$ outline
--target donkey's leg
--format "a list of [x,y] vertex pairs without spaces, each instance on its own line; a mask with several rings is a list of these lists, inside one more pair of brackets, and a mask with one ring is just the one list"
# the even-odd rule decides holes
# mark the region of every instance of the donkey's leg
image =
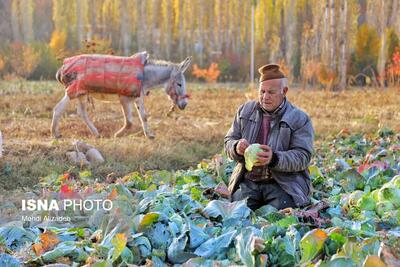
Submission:
[[65,95],[55,107],[53,112],[53,116],[51,126],[51,134],[56,138],[60,138],[61,136],[58,129],[58,123],[60,118],[65,110],[67,106],[70,101],[70,99],[66,93]]
[[90,130],[97,138],[100,137],[98,131],[92,122],[89,118],[89,117],[86,110],[86,103],[85,99],[86,95],[80,95],[78,99],[78,113],[86,124]]
[[114,136],[117,137],[118,137],[122,136],[125,132],[127,130],[131,129],[133,121],[132,108],[132,97],[124,96],[120,95],[119,98],[124,116],[124,125],[120,130],[116,132]]
[[145,136],[151,139],[152,139],[156,136],[148,129],[147,117],[146,112],[144,108],[144,102],[143,95],[139,96],[141,97],[135,98],[135,105],[139,115],[140,121],[141,119],[142,126]]

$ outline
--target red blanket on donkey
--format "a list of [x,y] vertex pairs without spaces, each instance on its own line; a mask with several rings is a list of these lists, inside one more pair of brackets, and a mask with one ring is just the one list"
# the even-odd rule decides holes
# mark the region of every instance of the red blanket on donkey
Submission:
[[127,96],[139,97],[141,93],[144,74],[144,65],[147,58],[147,53],[138,53],[130,57],[124,57],[105,55],[82,55],[66,58],[61,69],[61,80],[66,87],[67,94],[71,99],[90,92],[103,93],[109,93]]

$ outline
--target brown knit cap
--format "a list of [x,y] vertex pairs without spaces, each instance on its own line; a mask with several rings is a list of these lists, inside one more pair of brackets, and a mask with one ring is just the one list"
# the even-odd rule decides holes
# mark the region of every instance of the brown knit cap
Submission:
[[286,77],[282,71],[281,73],[280,66],[276,64],[268,64],[259,68],[258,70],[261,75],[259,81],[260,83],[266,80],[268,80],[286,78]]

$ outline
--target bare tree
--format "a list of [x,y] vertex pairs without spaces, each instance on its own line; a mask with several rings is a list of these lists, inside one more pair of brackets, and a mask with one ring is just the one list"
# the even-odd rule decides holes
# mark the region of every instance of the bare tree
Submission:
[[121,22],[120,23],[120,33],[122,45],[122,50],[124,54],[125,55],[126,55],[130,54],[131,42],[131,25],[130,21],[131,21],[130,17],[130,13],[128,9],[128,1],[126,0],[121,0],[120,5]]
[[183,57],[184,47],[184,37],[183,12],[184,12],[183,7],[183,1],[179,1],[179,42],[178,46],[179,56],[181,58]]
[[389,17],[388,15],[388,20],[387,24],[390,26],[396,25],[396,20],[398,19],[399,15],[399,9],[398,11],[399,1],[397,0],[392,0],[391,3],[391,8],[388,10],[391,10],[391,13]]
[[359,15],[357,20],[358,26],[359,27],[363,24],[367,22],[367,0],[358,0],[359,6],[360,7],[359,11]]
[[21,39],[20,27],[19,20],[19,2],[18,0],[14,0],[12,1],[11,10],[11,24],[13,36],[13,41],[15,42],[19,42]]
[[336,70],[336,24],[335,5],[335,0],[330,0],[330,22],[329,41],[330,49],[329,47],[330,52],[329,57],[329,64],[332,71]]
[[280,41],[279,46],[280,50],[281,58],[286,59],[286,34],[285,15],[285,11],[284,6],[282,3],[280,10],[280,27],[279,31]]
[[82,6],[82,1],[78,0],[76,0],[76,4],[77,20],[77,35],[78,47],[80,47],[81,48],[83,44],[84,34],[84,14]]
[[343,90],[346,88],[347,62],[348,40],[348,5],[348,1],[346,0],[341,0],[340,24],[341,33],[340,46],[340,50],[339,67],[338,65],[339,73],[339,89]]
[[22,24],[23,35],[23,39],[25,43],[29,43],[33,41],[34,40],[33,19],[33,11],[34,7],[33,4],[34,4],[32,0],[21,0],[20,4],[20,8]]
[[141,0],[137,1],[137,9],[136,7],[137,13],[137,24],[141,24],[140,25],[136,27],[137,31],[137,35],[136,33],[137,38],[138,50],[141,51],[145,50],[146,47],[145,34],[147,31],[147,24],[145,23],[146,19],[146,5],[145,1],[139,1]]
[[295,28],[296,30],[295,23],[295,19],[294,21],[295,15],[295,0],[290,0],[288,7],[288,15],[286,16],[287,20],[287,22],[285,23],[288,28],[286,33],[287,37],[285,38],[287,46],[286,61],[289,66],[291,66],[291,62],[293,58],[293,50],[294,42]]

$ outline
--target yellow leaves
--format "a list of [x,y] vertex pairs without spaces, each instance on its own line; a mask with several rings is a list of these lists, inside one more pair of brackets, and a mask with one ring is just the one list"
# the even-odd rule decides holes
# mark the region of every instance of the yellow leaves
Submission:
[[356,61],[363,63],[372,63],[377,60],[380,48],[380,39],[376,30],[372,27],[367,24],[364,24],[360,26],[356,35],[355,53]]
[[0,55],[0,73],[2,71],[5,65],[5,61],[3,57]]
[[32,245],[32,249],[35,253],[38,256],[44,253],[44,252],[52,250],[60,241],[55,233],[54,233],[50,231],[47,231],[41,234],[40,235],[40,242]]
[[140,217],[140,222],[138,225],[137,229],[139,232],[143,231],[146,227],[157,221],[160,215],[159,213],[151,212],[150,212],[145,215]]
[[203,78],[209,83],[217,82],[216,81],[217,79],[220,74],[220,70],[218,68],[218,64],[216,63],[211,63],[211,64],[208,69],[201,69],[195,64],[193,65],[193,69],[192,73],[195,77],[199,78]]
[[127,238],[124,233],[117,233],[111,241],[111,243],[114,247],[114,249],[112,257],[112,261],[115,261],[120,255],[125,247],[127,242]]
[[365,260],[363,264],[363,267],[386,267],[386,264],[381,260],[379,256],[375,255],[369,255]]
[[314,230],[307,232],[303,237],[300,242],[300,248],[302,253],[301,262],[303,263],[308,262],[314,258],[320,253],[322,252],[325,240],[329,237],[328,236],[327,234],[324,230],[320,229],[314,229]]
[[67,34],[64,32],[55,30],[52,34],[51,40],[49,44],[49,46],[54,52],[58,53],[64,51],[66,46]]
[[14,43],[10,45],[10,51],[7,57],[7,61],[11,66],[15,74],[19,77],[27,78],[35,69],[39,63],[40,53],[34,49],[32,45],[27,45],[19,43]]
[[111,192],[107,197],[107,199],[112,200],[116,199],[118,195],[117,189],[114,187]]

